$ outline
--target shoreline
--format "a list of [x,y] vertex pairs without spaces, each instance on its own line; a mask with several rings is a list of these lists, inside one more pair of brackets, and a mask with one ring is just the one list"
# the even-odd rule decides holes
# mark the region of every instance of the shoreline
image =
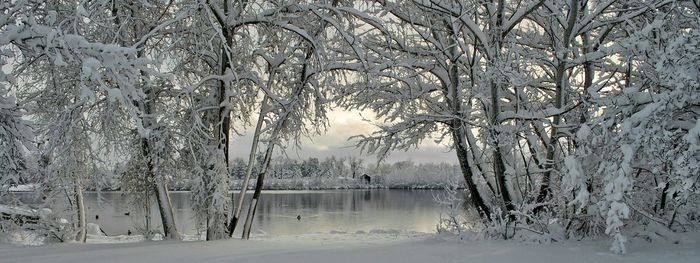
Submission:
[[250,240],[233,239],[214,241],[149,241],[130,243],[104,243],[98,244],[62,243],[31,247],[0,244],[0,253],[3,257],[3,262],[203,262],[278,262],[293,263],[326,262],[386,262],[390,263],[433,262],[496,262],[511,263],[560,262],[575,263],[598,262],[624,263],[639,262],[697,262],[700,254],[696,247],[700,242],[700,232],[678,233],[667,240],[657,240],[649,242],[636,238],[630,240],[627,255],[616,255],[609,251],[607,239],[575,241],[569,240],[551,243],[522,243],[504,240],[480,240],[435,234],[418,236],[394,237],[377,235],[355,236],[343,234],[325,234],[267,238],[254,237]]

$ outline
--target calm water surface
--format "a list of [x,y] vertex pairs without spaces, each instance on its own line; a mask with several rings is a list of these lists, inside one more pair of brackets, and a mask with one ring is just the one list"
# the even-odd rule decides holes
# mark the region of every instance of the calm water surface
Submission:
[[[434,197],[443,192],[430,190],[399,190],[377,189],[375,190],[336,190],[314,191],[263,191],[253,226],[253,233],[272,235],[292,235],[334,231],[343,231],[351,233],[379,229],[386,230],[390,229],[423,232],[434,232],[440,214],[446,212],[435,201]],[[125,234],[129,231],[136,233],[145,228],[145,216],[134,212],[127,196],[119,192],[90,192],[85,195],[88,212],[88,222],[98,223],[108,235]],[[191,208],[190,192],[172,192],[171,196],[176,218],[176,222],[180,231],[191,235],[196,233],[194,214]],[[161,231],[159,214],[154,203],[151,208],[152,212],[152,226],[156,231]],[[236,232],[240,232],[242,227],[241,223]],[[242,214],[246,215],[246,208]]]

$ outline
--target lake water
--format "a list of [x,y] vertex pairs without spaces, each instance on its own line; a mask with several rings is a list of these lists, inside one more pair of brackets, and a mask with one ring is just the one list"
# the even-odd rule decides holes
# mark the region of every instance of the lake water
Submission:
[[[385,230],[394,230],[424,232],[435,232],[440,213],[445,213],[445,209],[437,204],[434,197],[443,193],[435,190],[402,190],[374,189],[372,190],[335,190],[313,191],[263,191],[253,226],[252,234],[281,235],[293,235],[335,231],[354,233],[358,231]],[[108,235],[125,234],[129,231],[136,233],[145,226],[145,216],[133,212],[127,196],[119,192],[105,192],[97,193],[91,192],[85,194],[88,222],[98,223]],[[190,192],[172,192],[171,196],[178,228],[181,232],[192,235],[196,233],[194,214],[191,208]],[[158,231],[162,231],[157,207],[153,204],[152,209],[152,228]],[[235,235],[239,236],[243,225],[241,221]],[[246,216],[245,208],[242,215]],[[301,220],[296,219],[299,215]]]

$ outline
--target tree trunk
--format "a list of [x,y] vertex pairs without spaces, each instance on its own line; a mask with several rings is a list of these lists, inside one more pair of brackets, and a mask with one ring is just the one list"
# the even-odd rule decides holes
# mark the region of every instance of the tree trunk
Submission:
[[[284,106],[285,109],[278,119],[271,133],[270,139],[268,143],[264,161],[260,172],[256,181],[256,187],[249,208],[248,213],[244,227],[242,238],[245,239],[249,239],[252,223],[264,183],[264,179],[271,160],[274,147],[278,140],[279,134],[284,126],[291,112],[299,101],[301,95],[308,80],[307,70],[309,65],[308,62],[313,54],[314,48],[312,47],[308,49],[304,58],[305,63],[303,65],[299,75],[299,84],[291,94],[291,99],[290,103]],[[317,33],[313,35],[315,36],[321,33],[327,23],[325,20]],[[339,2],[335,1],[331,4],[335,5]]]
[[670,186],[670,182],[667,182],[663,188],[660,200],[660,206],[659,206],[661,213],[665,213],[666,206],[668,194],[668,191]]
[[[549,143],[547,150],[545,162],[545,170],[540,187],[537,199],[537,205],[533,210],[534,213],[539,213],[544,206],[543,204],[551,190],[550,187],[551,176],[555,159],[556,152],[558,148],[558,127],[561,122],[561,114],[556,114],[553,118]],[[563,93],[565,88],[566,74],[566,61],[568,52],[564,52],[560,57],[557,57],[557,66],[555,74],[556,89],[555,92],[555,107],[560,110],[563,106]],[[568,23],[564,33],[564,42],[562,46],[562,50],[566,51],[571,40],[571,36],[578,14],[579,5],[578,0],[572,0],[568,16]]]
[[480,149],[476,142],[476,140],[472,132],[468,128],[463,130],[466,135],[467,141],[471,155],[467,156],[471,156],[472,164],[476,169],[477,172],[481,175],[490,191],[494,196],[498,194],[497,193],[491,182],[486,175],[486,170],[483,166],[483,160],[479,157],[483,155],[482,154]]
[[[493,164],[494,175],[495,177],[497,189],[500,195],[506,209],[506,211],[514,211],[515,207],[512,202],[510,192],[507,186],[505,162],[503,158],[502,149],[500,145],[498,126],[500,126],[499,114],[500,110],[500,91],[501,87],[494,81],[492,81],[491,88],[491,101],[492,105],[491,122],[492,127],[491,128],[494,141]],[[513,219],[511,215],[509,218]]]
[[151,198],[150,200],[151,195],[149,190],[147,190],[146,199],[142,201],[144,201],[144,207],[143,205],[145,216],[145,226],[147,234],[152,232],[151,221]]
[[257,148],[259,141],[259,136],[266,110],[265,104],[268,98],[267,93],[263,99],[260,111],[256,125],[254,133],[253,140],[250,151],[247,165],[245,178],[243,182],[239,196],[234,208],[234,213],[232,217],[228,227],[229,237],[232,237],[234,231],[236,227],[239,220],[245,198],[245,196],[249,183],[253,168],[255,164],[255,156]]
[[[264,161],[258,176],[255,189],[249,208],[248,213],[244,227],[242,238],[245,239],[249,239],[250,232],[258,201],[260,197],[261,191],[264,185],[264,179],[270,164],[275,143],[278,141],[279,135],[295,105],[297,104],[306,82],[306,77],[307,64],[303,65],[301,73],[301,83],[292,94],[293,99],[287,106],[284,112],[279,117],[271,133],[270,139],[268,143]],[[309,51],[306,57],[307,62],[312,53]]]
[[[216,115],[217,122],[215,126],[214,136],[217,144],[217,148],[223,151],[226,174],[226,190],[228,191],[230,187],[229,153],[230,131],[230,119],[231,109],[229,105],[229,98],[226,91],[227,83],[222,79],[219,83],[217,91],[217,100],[219,109]],[[220,58],[221,59],[220,70],[219,74],[224,76],[229,68],[230,60],[229,58],[230,52],[229,48],[231,47],[233,41],[231,33],[225,21],[219,21],[222,30],[223,40]],[[224,238],[225,234],[221,233],[210,234],[211,231],[217,231],[218,226],[210,224],[207,230],[207,240],[218,239]],[[226,225],[228,216],[228,203],[223,207],[223,224]],[[223,8],[225,16],[229,14],[229,7],[228,0],[223,1]],[[229,230],[231,226],[224,226],[224,230]],[[220,221],[215,219],[215,222]]]
[[174,217],[174,213],[170,197],[168,191],[166,182],[162,175],[156,177],[156,181],[155,184],[157,201],[163,227],[164,236],[170,238],[179,239],[181,238],[176,226]]
[[[171,238],[180,239],[175,222],[173,210],[167,188],[167,181],[162,174],[158,174],[154,162],[154,148],[152,144],[149,140],[150,135],[140,139],[142,156],[146,159],[147,171],[147,175],[154,183],[153,187],[159,210],[163,228],[163,234],[165,238]],[[146,100],[132,102],[141,110],[142,114],[141,118],[142,124],[145,129],[153,129],[155,122],[153,118],[153,103],[155,103],[156,97],[153,86],[144,85],[143,89],[146,96]],[[151,197],[148,193],[145,200],[146,226],[149,233],[151,229],[150,225],[151,221],[150,208]],[[117,2],[113,0],[111,4],[111,12],[115,24],[118,28],[122,26],[122,22],[118,13]],[[122,45],[127,45],[124,43],[130,37],[120,30],[118,42]],[[137,57],[144,57],[144,49],[140,49],[137,53]],[[142,28],[134,24],[133,31],[138,33]],[[147,73],[141,70],[140,74],[147,79]],[[132,11],[131,16],[137,16]]]
[[464,127],[460,121],[454,119],[452,126],[452,135],[455,149],[460,166],[460,168],[468,189],[471,195],[471,200],[474,206],[482,216],[484,216],[489,220],[491,220],[491,211],[484,201],[473,179],[473,175],[468,158],[468,150],[464,138],[464,133],[463,131]]
[[[165,238],[170,238],[181,239],[175,223],[174,214],[167,187],[167,181],[163,174],[156,173],[156,168],[154,162],[155,155],[154,154],[152,145],[148,138],[141,138],[141,148],[142,154],[146,160],[148,177],[152,179],[154,183],[154,192],[157,201],[163,228],[163,233]],[[142,119],[144,127],[149,129],[153,129],[152,110],[150,102],[154,102],[155,98],[154,92],[152,88],[147,88],[145,91],[147,97],[147,101],[138,103],[145,116]],[[147,202],[150,204],[150,198],[147,198]],[[145,212],[150,214],[150,209]]]
[[[257,205],[261,195],[261,191],[264,185],[264,178],[270,163],[271,158],[274,148],[274,140],[272,140],[268,143],[263,164],[257,178],[255,190],[250,204],[247,217],[244,226],[242,237],[244,239],[249,239],[250,233],[252,226],[252,222],[256,211]],[[276,138],[277,129],[273,133],[273,138]]]
[[76,241],[81,242],[86,242],[87,229],[86,228],[86,213],[83,194],[82,184],[80,179],[76,179],[75,186],[74,184],[75,197],[78,219],[78,231],[76,237]]
[[[215,121],[213,126],[214,144],[218,150],[222,151],[226,175],[226,191],[228,192],[230,175],[229,167],[230,117],[231,110],[229,104],[229,98],[226,90],[227,84],[223,78],[215,89],[217,105],[218,109],[213,119]],[[229,58],[232,41],[231,33],[225,21],[221,18],[217,16],[217,20],[220,25],[223,38],[221,44],[220,61],[218,74],[224,76],[229,68],[230,61]],[[217,224],[224,223],[224,231],[228,231],[231,227],[227,226],[228,220],[228,201],[223,208],[222,214],[223,220],[218,219],[211,221],[208,218],[207,231],[207,240],[221,239],[227,236],[225,233],[218,233],[220,228]],[[229,6],[228,1],[223,1],[224,13],[227,16],[229,12]],[[213,11],[215,8],[207,1]],[[209,176],[215,173],[210,172]],[[224,193],[224,195],[228,195],[228,193]]]
[[[497,188],[507,212],[514,211],[515,207],[512,202],[511,194],[507,186],[505,162],[503,152],[500,143],[500,132],[498,129],[500,125],[500,92],[503,87],[499,79],[491,79],[491,108],[490,121],[492,126],[491,131],[494,140],[493,163],[494,174]],[[491,63],[497,63],[500,59],[501,46],[503,38],[502,25],[504,17],[504,9],[505,1],[501,0],[498,3],[495,20],[495,25],[492,25],[494,30],[492,33],[493,43],[494,46],[492,52]],[[515,218],[511,215],[509,215],[510,220]],[[499,76],[494,77],[499,78]]]
[[[471,199],[473,204],[481,216],[491,220],[491,211],[484,201],[473,179],[473,175],[472,168],[469,162],[468,151],[466,139],[465,128],[463,121],[464,120],[462,105],[464,102],[464,98],[460,83],[460,78],[459,66],[457,65],[459,56],[454,33],[449,33],[447,37],[449,47],[447,51],[450,58],[450,62],[448,71],[449,77],[449,85],[444,85],[447,95],[447,99],[455,119],[451,121],[450,125],[453,142],[460,166],[461,171],[468,189],[471,195]],[[445,20],[446,28],[446,32],[454,32],[454,26],[450,20]],[[433,32],[434,35],[439,35],[439,32]]]
[[227,214],[230,203],[228,196],[229,188],[229,175],[228,170],[224,163],[223,154],[219,148],[209,146],[208,150],[208,169],[204,175],[203,182],[207,190],[207,196],[212,199],[206,203],[207,207],[206,213],[207,217],[207,227],[206,240],[217,240],[227,238],[228,225],[228,219]]

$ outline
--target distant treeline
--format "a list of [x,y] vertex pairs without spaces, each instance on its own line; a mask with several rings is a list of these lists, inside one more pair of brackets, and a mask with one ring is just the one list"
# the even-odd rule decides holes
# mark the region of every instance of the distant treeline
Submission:
[[[341,157],[331,156],[323,159],[313,157],[303,160],[297,160],[285,157],[278,157],[273,159],[268,170],[268,179],[265,183],[264,189],[288,190],[303,189],[343,189],[366,188],[442,188],[448,182],[459,182],[459,169],[455,164],[439,163],[415,163],[410,160],[391,163],[371,163],[356,157]],[[87,189],[92,190],[100,189],[107,191],[123,190],[126,174],[123,168],[117,167],[116,171],[109,171],[101,170]],[[240,189],[242,180],[245,176],[247,160],[240,158],[232,159],[230,179],[232,189]],[[171,175],[170,190],[188,190],[192,176],[184,173]],[[253,167],[252,180],[257,177],[259,166]],[[371,178],[369,184],[359,178],[365,174]]]

